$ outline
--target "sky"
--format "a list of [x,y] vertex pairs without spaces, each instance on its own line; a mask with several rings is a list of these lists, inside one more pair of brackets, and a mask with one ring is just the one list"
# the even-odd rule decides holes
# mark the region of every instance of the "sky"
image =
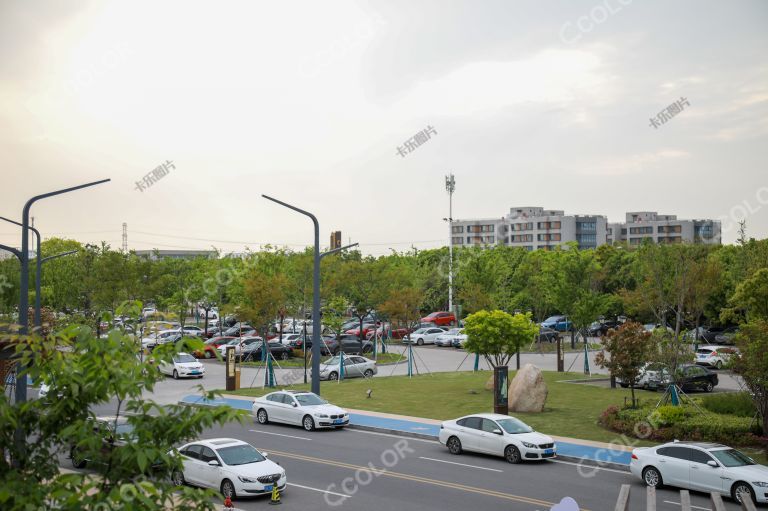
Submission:
[[[514,206],[539,206],[575,214],[603,214],[612,222],[623,221],[626,211],[656,211],[684,218],[714,218],[723,221],[723,243],[735,242],[738,220],[745,218],[748,237],[766,238],[768,227],[768,2],[695,0],[419,1],[79,1],[75,2],[3,0],[0,5],[0,215],[20,219],[25,200],[35,195],[106,178],[111,182],[35,203],[32,214],[45,239],[54,236],[121,247],[122,223],[127,223],[129,249],[220,249],[228,253],[269,244],[299,249],[313,242],[310,219],[262,198],[263,193],[313,212],[319,220],[323,246],[335,229],[369,255],[446,245],[448,201],[443,176],[454,173],[453,219],[502,217]],[[20,246],[18,228],[1,224],[0,243]],[[169,171],[147,187],[136,185],[164,163]],[[405,141],[426,129],[431,137],[409,152]],[[662,124],[656,116],[675,103],[683,109]]]

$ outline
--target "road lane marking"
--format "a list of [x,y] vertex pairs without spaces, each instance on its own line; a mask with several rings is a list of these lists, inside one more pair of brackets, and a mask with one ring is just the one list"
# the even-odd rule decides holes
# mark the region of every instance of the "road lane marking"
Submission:
[[548,462],[564,464],[576,466],[582,466],[590,469],[607,471],[621,474],[630,475],[631,473],[627,471],[616,469],[607,468],[591,465],[587,465],[579,463],[570,462],[561,460],[549,459]]
[[[325,459],[296,454],[288,452],[274,450],[270,450],[271,453],[299,460],[354,470],[360,470],[376,474],[414,482],[418,482],[435,486],[459,490],[465,492],[494,497],[549,508],[557,503],[539,499],[500,492],[498,491],[432,479],[420,476],[389,471],[388,469],[373,469],[368,466],[357,465]],[[582,508],[581,511],[590,511]]]
[[293,483],[285,483],[289,486],[310,490],[327,494],[341,497],[346,498],[352,498],[352,496],[350,495],[343,494],[320,489],[301,485]]
[[260,433],[285,437],[296,439],[307,440],[312,440],[309,438],[296,436],[263,431],[250,429],[249,431],[257,433]]
[[[693,505],[689,506],[692,508],[699,509],[707,511],[712,511],[711,508],[701,507]],[[666,503],[681,506],[681,503],[677,502],[669,501],[665,500],[662,502]]]
[[438,462],[467,467],[503,473],[502,470],[472,465],[443,460],[430,458],[426,457],[418,457],[421,459]]
[[[405,438],[401,435],[365,430],[354,428],[344,428],[345,432],[344,434],[353,433],[359,433],[373,435],[383,436],[387,437],[400,439]],[[434,440],[430,440],[421,438],[407,437],[408,442],[414,441],[430,443],[431,444],[439,443],[439,442],[436,436]]]

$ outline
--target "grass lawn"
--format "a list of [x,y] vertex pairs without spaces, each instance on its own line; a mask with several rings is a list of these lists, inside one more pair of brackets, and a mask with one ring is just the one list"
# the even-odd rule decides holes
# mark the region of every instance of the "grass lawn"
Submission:
[[[300,352],[296,352],[296,354],[293,358],[286,360],[277,360],[275,367],[288,368],[304,368],[304,363],[303,354]],[[403,357],[398,353],[391,353],[379,353],[377,359],[377,364],[385,364],[394,363],[399,360],[403,362],[407,361],[407,357]],[[241,364],[244,366],[262,366],[265,362],[257,361],[248,361]],[[326,356],[321,359],[322,363],[331,357]],[[364,357],[373,359],[371,354],[365,354]],[[311,367],[311,362],[308,358],[308,367]]]
[[[488,371],[438,373],[410,378],[403,376],[367,379],[350,379],[340,383],[322,383],[323,396],[338,406],[442,420],[451,419],[467,414],[492,411],[492,394],[483,387],[492,374]],[[618,439],[619,435],[597,425],[597,419],[602,411],[612,404],[623,404],[625,396],[631,396],[628,389],[612,389],[583,384],[563,383],[558,380],[583,379],[584,375],[580,373],[543,372],[549,391],[545,412],[539,414],[527,413],[514,414],[536,429],[549,434],[607,442]],[[248,396],[261,396],[272,389],[253,388],[240,390],[232,393]],[[366,389],[373,389],[372,399],[366,398]],[[308,390],[308,386],[300,385],[291,388]],[[514,377],[515,371],[510,371],[510,378]],[[638,443],[638,445],[653,445],[650,443]]]

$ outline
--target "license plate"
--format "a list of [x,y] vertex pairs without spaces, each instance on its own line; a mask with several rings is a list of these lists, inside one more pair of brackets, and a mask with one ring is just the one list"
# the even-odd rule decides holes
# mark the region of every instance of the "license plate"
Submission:
[[544,454],[554,454],[554,449],[545,449]]
[[333,424],[341,424],[343,423],[343,419],[335,419],[334,421],[333,419]]
[[708,357],[705,355],[699,355],[698,358],[700,359],[704,359]]
[[201,373],[198,371],[190,371],[191,372],[189,374],[193,375],[197,375]]
[[272,491],[273,489],[273,485],[266,485],[264,488],[265,491]]

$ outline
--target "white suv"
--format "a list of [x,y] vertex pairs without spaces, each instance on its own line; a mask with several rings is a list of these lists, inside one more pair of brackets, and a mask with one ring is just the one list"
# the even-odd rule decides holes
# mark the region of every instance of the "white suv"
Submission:
[[695,364],[704,365],[720,369],[728,362],[731,356],[737,353],[736,349],[731,347],[707,345],[707,346],[700,346],[696,353]]

